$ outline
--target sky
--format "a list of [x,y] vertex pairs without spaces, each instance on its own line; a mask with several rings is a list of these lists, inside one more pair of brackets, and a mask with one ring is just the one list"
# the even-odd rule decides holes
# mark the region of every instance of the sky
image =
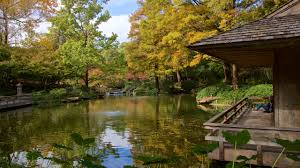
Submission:
[[103,7],[108,10],[112,16],[109,21],[105,23],[100,26],[100,30],[102,30],[104,34],[109,35],[111,35],[113,31],[116,35],[117,33],[119,42],[123,42],[128,41],[128,34],[130,30],[129,16],[138,8],[138,3],[137,5],[136,0],[110,0],[107,5]]
[[[129,16],[136,10],[138,9],[138,5],[135,0],[110,0],[104,7],[104,9],[109,11],[111,16],[111,18],[106,22],[101,25],[100,24],[100,29],[104,34],[108,36],[112,34],[113,32],[117,34],[118,36],[118,41],[120,42],[124,42],[128,41],[128,34],[130,30]],[[44,22],[46,23],[41,23],[39,27],[36,30],[41,33],[46,33],[51,25],[50,23]]]

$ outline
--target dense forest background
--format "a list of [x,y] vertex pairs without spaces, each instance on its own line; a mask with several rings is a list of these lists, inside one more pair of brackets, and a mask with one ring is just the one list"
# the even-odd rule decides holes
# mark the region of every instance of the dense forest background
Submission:
[[[54,0],[2,0],[0,6],[0,95],[10,95],[15,94],[15,87],[17,83],[23,83],[25,92],[35,92],[42,91],[46,93],[55,93],[64,92],[60,88],[87,90],[102,92],[114,88],[125,90],[132,90],[141,95],[152,95],[162,93],[174,94],[179,93],[195,93],[199,91],[198,95],[203,96],[216,94],[221,87],[223,91],[240,90],[244,91],[252,89],[251,93],[267,90],[266,94],[270,94],[271,90],[269,85],[260,85],[272,83],[272,70],[269,68],[241,69],[237,66],[187,49],[188,45],[199,40],[264,17],[288,1],[289,0],[138,0],[139,9],[130,16],[131,30],[129,34],[130,41],[120,44],[116,39],[116,35],[107,37],[99,30],[99,26],[110,18],[108,11],[103,10],[103,4],[110,2],[106,0],[61,0],[61,6]],[[50,22],[51,26],[47,34],[40,34],[35,31],[38,24],[45,21]]]

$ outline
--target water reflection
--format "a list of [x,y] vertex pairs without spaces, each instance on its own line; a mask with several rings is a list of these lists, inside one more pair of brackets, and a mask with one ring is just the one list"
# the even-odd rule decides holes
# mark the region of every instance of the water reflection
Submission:
[[197,166],[197,160],[190,154],[190,148],[195,144],[204,143],[204,135],[206,133],[202,127],[202,123],[207,120],[212,115],[201,110],[197,109],[194,98],[189,96],[163,96],[161,97],[125,97],[111,98],[75,104],[66,104],[61,106],[49,107],[34,107],[0,114],[0,155],[6,155],[11,154],[17,151],[28,151],[38,147],[42,150],[45,155],[51,154],[51,143],[62,143],[66,144],[70,143],[69,139],[69,135],[74,132],[78,132],[85,137],[96,137],[98,148],[102,148],[108,145],[114,149],[114,154],[107,154],[103,159],[103,165],[106,167],[118,168],[127,165],[139,165],[142,163],[135,158],[140,155],[178,156],[182,158],[169,166],[184,167]]

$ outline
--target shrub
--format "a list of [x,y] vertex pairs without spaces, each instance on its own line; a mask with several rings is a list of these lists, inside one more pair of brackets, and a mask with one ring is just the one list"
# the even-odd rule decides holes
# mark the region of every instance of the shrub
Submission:
[[151,88],[147,88],[139,87],[134,90],[134,91],[137,97],[138,96],[151,96],[156,95],[157,92],[156,89]]
[[67,96],[67,92],[66,89],[62,88],[58,89],[54,89],[49,92],[49,96],[50,95],[52,99],[61,99],[66,97]]
[[182,86],[181,86],[184,91],[188,93],[192,92],[191,91],[197,87],[198,83],[197,81],[191,80],[184,80],[186,81],[182,81]]
[[240,86],[239,90],[233,91],[230,85],[219,84],[215,85],[209,86],[200,90],[197,94],[197,98],[200,99],[206,97],[213,96],[221,98],[219,99],[221,103],[229,103],[229,104],[237,101],[243,98],[243,97],[260,96],[258,97],[272,95],[273,91],[272,86],[271,84],[263,84],[251,86]]
[[216,95],[220,94],[224,93],[229,92],[231,91],[231,87],[228,85],[220,84],[216,84],[218,85],[214,85],[206,87],[200,90],[197,94],[197,98],[202,98],[210,96],[218,96]]
[[248,89],[247,90],[247,91],[245,95],[246,96],[248,97],[253,96],[268,96],[272,95],[273,91],[273,86],[270,84],[262,84],[258,85],[252,86]]

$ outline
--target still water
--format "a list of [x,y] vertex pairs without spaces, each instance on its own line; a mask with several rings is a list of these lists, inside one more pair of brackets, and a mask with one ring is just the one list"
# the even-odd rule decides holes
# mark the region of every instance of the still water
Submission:
[[[103,100],[88,101],[75,104],[64,104],[59,106],[35,107],[26,108],[0,114],[0,153],[5,154],[20,153],[34,149],[39,149],[46,155],[52,152],[53,148],[51,144],[55,143],[66,144],[70,141],[70,134],[75,132],[79,133],[84,137],[94,137],[98,146],[105,146],[109,145],[115,152],[109,153],[103,158],[102,165],[109,168],[122,168],[126,165],[134,165],[139,167],[142,163],[136,158],[141,155],[158,156],[162,156],[166,157],[175,156],[179,157],[174,162],[169,164],[168,167],[199,167],[200,162],[196,157],[191,154],[191,148],[196,144],[204,144],[204,137],[206,132],[201,125],[213,115],[197,108],[194,97],[186,95],[178,96],[142,97],[127,97],[107,98]],[[15,160],[16,163],[22,164],[26,164],[26,156],[20,154]]]

